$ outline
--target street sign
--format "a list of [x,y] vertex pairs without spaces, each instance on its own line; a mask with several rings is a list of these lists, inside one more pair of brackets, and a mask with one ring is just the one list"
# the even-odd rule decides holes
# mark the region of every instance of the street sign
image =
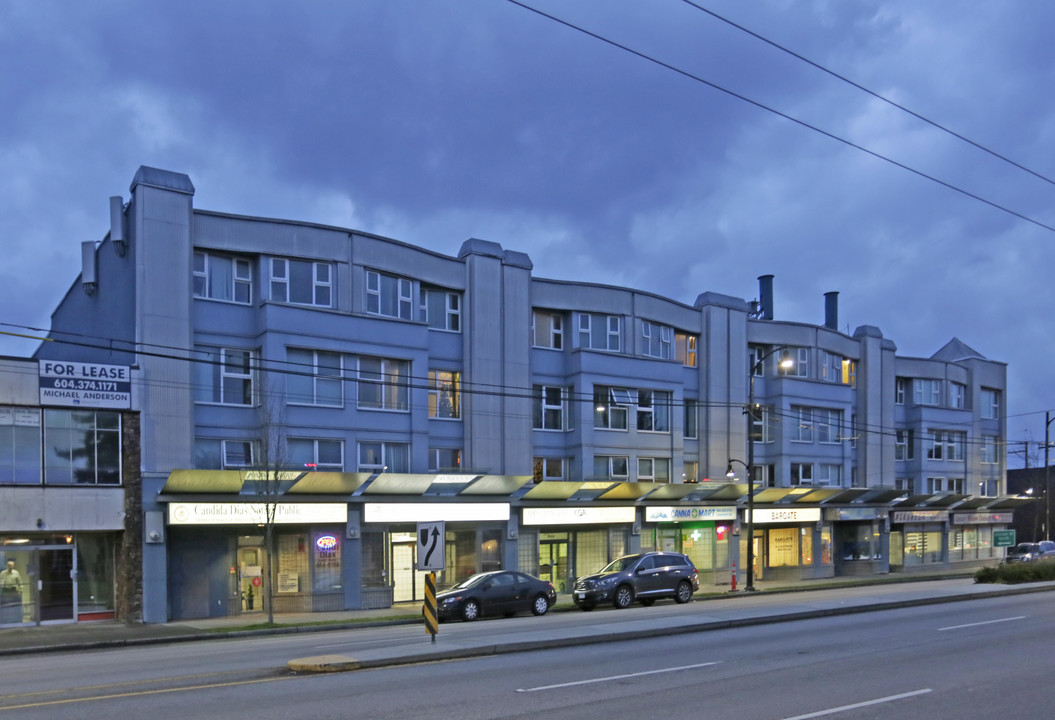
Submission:
[[993,535],[993,546],[997,548],[1013,547],[1016,543],[1016,532],[1013,528],[1009,530],[994,530]]
[[429,572],[425,577],[425,600],[423,608],[423,615],[427,632],[431,635],[431,641],[435,643],[438,630],[438,619],[436,602],[435,581],[435,573]]
[[416,569],[420,571],[441,571],[445,569],[445,524],[442,520],[432,522],[418,522],[417,527],[417,556]]

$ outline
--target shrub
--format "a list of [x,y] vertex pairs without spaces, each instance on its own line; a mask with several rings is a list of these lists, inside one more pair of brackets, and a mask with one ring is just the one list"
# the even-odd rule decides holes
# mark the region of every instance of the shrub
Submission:
[[1046,559],[1035,562],[1027,563],[1003,563],[994,567],[981,567],[975,573],[974,578],[976,583],[991,583],[1014,584],[1028,582],[1055,581],[1055,559]]

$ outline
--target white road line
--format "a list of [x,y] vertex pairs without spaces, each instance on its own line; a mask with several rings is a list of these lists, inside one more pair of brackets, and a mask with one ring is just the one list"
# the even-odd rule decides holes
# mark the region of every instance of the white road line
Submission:
[[659,669],[655,670],[583,680],[558,684],[521,689],[517,689],[516,692],[531,692],[583,685],[644,676],[664,673],[675,672],[717,665],[721,662],[708,662],[698,664]]
[[938,631],[945,631],[979,626],[1025,619],[1026,616],[1015,616],[1017,617],[1012,617],[973,623],[938,628]]
[[845,711],[879,704],[924,694],[931,692],[932,690],[928,688],[919,690],[853,704],[782,719],[785,720],[804,720],[833,714]]

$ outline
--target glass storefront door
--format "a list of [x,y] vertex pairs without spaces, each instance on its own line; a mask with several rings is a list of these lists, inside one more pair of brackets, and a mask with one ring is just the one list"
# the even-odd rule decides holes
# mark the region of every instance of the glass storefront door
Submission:
[[74,555],[73,548],[63,548],[59,549],[42,549],[38,551],[39,573],[39,602],[41,622],[70,621],[74,620]]
[[566,533],[542,533],[539,542],[539,575],[540,579],[551,582],[558,593],[569,592],[567,559],[568,555],[568,541]]

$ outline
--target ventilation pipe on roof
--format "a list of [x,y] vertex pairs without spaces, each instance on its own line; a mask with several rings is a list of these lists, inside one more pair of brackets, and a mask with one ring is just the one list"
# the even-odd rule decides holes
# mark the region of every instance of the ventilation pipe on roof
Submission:
[[773,274],[763,275],[758,277],[759,285],[759,293],[761,309],[761,317],[765,320],[772,320],[774,316],[773,311]]
[[831,291],[824,294],[825,300],[825,317],[824,326],[829,329],[834,330],[838,330],[838,297],[839,293],[836,291]]

